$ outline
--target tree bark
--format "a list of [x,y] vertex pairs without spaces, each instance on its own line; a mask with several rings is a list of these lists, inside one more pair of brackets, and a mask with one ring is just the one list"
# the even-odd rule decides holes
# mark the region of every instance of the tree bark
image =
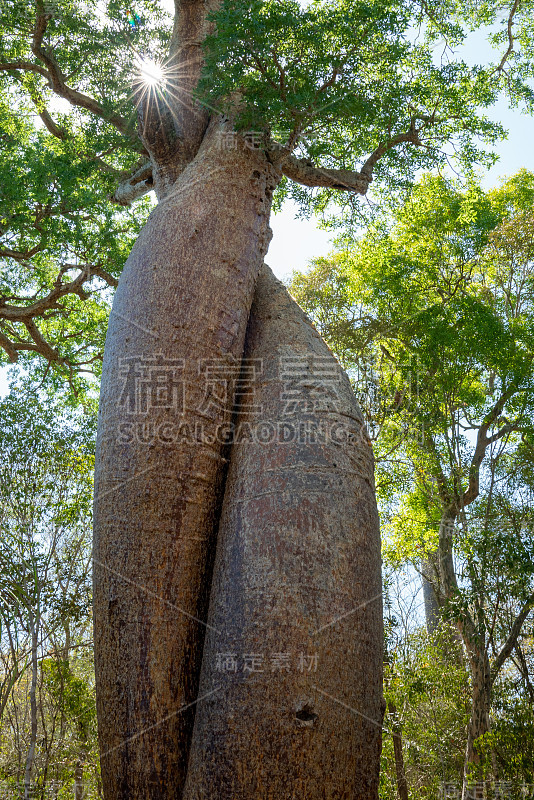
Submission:
[[75,766],[74,777],[74,800],[85,800],[84,774],[85,754],[83,751],[79,756]]
[[[480,756],[475,747],[475,743],[478,738],[489,731],[489,716],[491,700],[492,678],[484,634],[481,634],[468,610],[464,608],[464,612],[456,624],[457,630],[463,641],[468,658],[472,685],[472,696],[471,709],[464,766],[462,800],[466,800],[469,794],[474,792],[478,796],[483,790],[483,784],[471,784],[469,776],[470,765],[480,765]],[[443,510],[439,531],[439,565],[441,581],[446,599],[452,599],[458,590],[454,561],[453,538],[454,528],[459,511],[458,507],[453,504]],[[475,481],[471,503],[478,495],[478,476]]]
[[485,652],[474,653],[471,649],[470,661],[471,665],[472,690],[472,700],[465,759],[463,795],[464,800],[467,798],[469,786],[469,770],[471,765],[479,765],[481,761],[480,754],[475,747],[476,740],[490,730],[489,718],[491,701],[491,681],[489,660]]
[[396,773],[397,789],[399,800],[408,800],[408,788],[404,764],[402,737],[402,730],[396,706],[392,701],[388,701],[388,706],[389,718],[391,721],[395,766]]
[[24,800],[30,800],[31,794],[31,783],[32,773],[35,755],[38,727],[37,697],[36,699],[38,672],[38,641],[40,622],[40,616],[35,617],[30,610],[29,618],[29,622],[31,637],[31,673],[30,696],[30,739],[25,762],[24,787]]
[[[384,705],[382,695],[382,597],[379,524],[374,493],[372,448],[348,379],[312,325],[267,267],[259,277],[247,335],[244,364],[261,364],[263,370],[249,403],[242,406],[238,416],[220,524],[199,695],[204,699],[197,707],[184,800],[284,800],[295,797],[307,800],[372,800],[378,796],[378,773]],[[283,371],[300,367],[300,380]]]
[[198,153],[151,215],[124,268],[114,300],[106,344],[101,393],[95,483],[94,586],[95,658],[103,789],[106,800],[177,800],[181,795],[194,716],[218,514],[225,468],[225,446],[216,433],[230,418],[232,397],[220,405],[207,391],[206,364],[231,370],[240,361],[255,282],[270,240],[269,216],[272,193],[279,177],[263,151],[252,149],[238,136],[228,148],[226,124],[212,121]]
[[[432,577],[436,573],[430,558],[426,558],[421,564],[423,595],[426,629],[429,636],[433,636],[438,629],[440,620],[439,605]],[[435,559],[439,555],[435,553]]]

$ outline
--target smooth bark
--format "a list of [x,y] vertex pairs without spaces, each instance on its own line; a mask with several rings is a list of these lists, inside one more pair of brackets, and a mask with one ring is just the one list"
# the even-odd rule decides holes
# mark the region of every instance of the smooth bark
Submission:
[[426,629],[429,636],[433,636],[438,629],[440,620],[439,605],[435,588],[435,570],[430,558],[426,558],[421,565],[423,596]]
[[229,420],[231,403],[219,404],[207,393],[206,363],[233,369],[240,362],[254,285],[271,236],[268,221],[272,193],[279,176],[262,151],[249,148],[240,138],[232,149],[225,146],[226,124],[214,119],[195,158],[153,212],[132,251],[120,279],[110,319],[102,379],[95,487],[94,562],[94,605],[97,702],[104,797],[108,800],[180,798],[194,716],[217,521],[225,468],[225,446],[216,436],[218,428]]
[[85,800],[84,772],[85,754],[82,752],[79,757],[77,762],[76,762],[74,774],[74,800]]
[[382,688],[382,597],[379,526],[374,491],[372,448],[348,379],[312,325],[267,267],[259,277],[247,335],[244,364],[261,362],[262,370],[252,398],[240,409],[221,517],[199,696],[184,800],[284,800],[298,797],[307,800],[372,800],[377,797],[383,707]]

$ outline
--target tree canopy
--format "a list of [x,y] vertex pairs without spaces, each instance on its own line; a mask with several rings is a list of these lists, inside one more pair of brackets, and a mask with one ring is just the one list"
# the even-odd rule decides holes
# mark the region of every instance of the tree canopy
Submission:
[[[498,3],[457,7],[454,3],[358,2],[339,0],[311,3],[229,0],[212,6],[214,27],[205,44],[205,71],[194,97],[208,109],[232,115],[238,127],[282,163],[286,179],[278,191],[279,203],[289,192],[306,208],[322,209],[341,190],[350,215],[358,211],[357,195],[366,194],[371,182],[394,191],[408,186],[418,169],[446,164],[455,153],[464,167],[491,159],[483,147],[503,134],[500,126],[485,119],[484,112],[504,89],[514,102],[531,103],[532,48],[530,3],[515,3],[505,10]],[[4,358],[12,362],[38,354],[72,380],[79,370],[99,371],[110,293],[151,204],[138,199],[152,188],[151,165],[136,122],[136,104],[152,101],[164,118],[181,102],[183,66],[177,60],[171,16],[154,0],[76,4],[68,0],[3,3],[1,7],[0,80],[1,195],[0,200],[0,343]],[[461,46],[470,30],[483,25],[487,28],[497,46],[495,63],[471,68],[462,61]],[[160,65],[165,79],[157,86],[139,80],[139,71],[152,62]],[[138,201],[131,211],[123,206]]]

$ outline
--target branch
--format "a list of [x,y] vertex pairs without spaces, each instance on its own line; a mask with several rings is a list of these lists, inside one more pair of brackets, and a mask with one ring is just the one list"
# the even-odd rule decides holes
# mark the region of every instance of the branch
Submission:
[[64,309],[58,302],[61,298],[69,294],[75,294],[83,300],[89,296],[82,286],[96,275],[112,286],[117,286],[118,282],[112,275],[99,266],[85,265],[75,279],[67,283],[61,283],[61,277],[65,272],[79,266],[64,264],[61,269],[57,278],[55,287],[44,297],[27,306],[20,306],[8,305],[0,300],[0,318],[12,322],[21,322],[25,325],[36,317],[42,316],[48,311]]
[[137,199],[149,192],[154,188],[153,175],[153,168],[151,162],[146,162],[131,175],[119,184],[113,195],[109,198],[113,201],[123,206],[129,206]]
[[35,106],[40,117],[43,123],[49,132],[57,138],[64,141],[68,138],[68,134],[66,130],[56,124],[47,110],[42,95],[34,89],[29,90],[30,97]]
[[67,139],[67,132],[62,128],[56,124],[46,109],[41,110],[43,111],[38,111],[40,117],[45,126],[52,135],[61,140]]
[[59,365],[67,366],[70,370],[71,366],[66,359],[60,358],[57,353],[42,336],[36,325],[32,324],[36,338],[33,337],[29,340],[23,340],[15,342],[8,339],[4,334],[0,333],[0,344],[8,353],[8,347],[14,355],[9,357],[12,364],[18,360],[18,352],[26,351],[37,353],[44,356],[47,361],[55,363]]
[[435,442],[431,434],[427,433],[426,432],[424,446],[427,451],[432,457],[434,461],[434,466],[433,470],[437,483],[438,492],[441,500],[444,506],[450,505],[451,499],[447,482],[442,468],[441,461]]
[[[54,289],[45,297],[38,300],[27,306],[20,306],[8,305],[0,300],[0,318],[13,323],[20,323],[24,325],[30,336],[29,340],[13,341],[0,330],[0,346],[6,353],[12,363],[18,361],[18,351],[28,351],[40,354],[49,362],[67,368],[70,374],[82,364],[90,362],[74,362],[60,356],[58,351],[45,339],[35,322],[36,317],[45,318],[54,313],[62,313],[66,308],[57,301],[68,294],[75,294],[83,300],[89,298],[89,293],[82,286],[95,276],[103,280],[110,286],[116,287],[118,283],[117,279],[99,265],[85,265],[75,279],[67,283],[62,283],[61,279],[64,273],[72,268],[80,269],[79,265],[64,264],[59,272]],[[12,336],[18,338],[18,333],[13,329],[8,328],[7,332]]]
[[491,671],[491,682],[493,683],[504,663],[511,653],[515,646],[523,625],[527,617],[534,606],[534,591],[528,598],[520,613],[515,620],[508,638],[497,657]]
[[389,150],[403,143],[411,143],[420,147],[422,143],[419,137],[419,132],[415,126],[416,117],[412,117],[409,132],[398,134],[386,142],[380,144],[371,155],[364,164],[361,171],[365,174],[371,176],[375,165]]
[[288,156],[282,163],[282,170],[285,175],[296,182],[306,186],[330,188],[342,191],[350,191],[365,195],[372,180],[371,175],[355,171],[315,167],[309,160]]
[[332,188],[341,191],[349,191],[365,195],[373,178],[373,170],[375,165],[388,151],[402,143],[411,143],[417,146],[421,146],[419,132],[416,128],[416,118],[413,116],[409,132],[399,134],[378,146],[365,162],[361,171],[322,168],[314,166],[312,162],[306,159],[299,159],[288,154],[288,149],[274,142],[270,142],[269,149],[280,162],[283,173],[291,179],[303,185],[314,187]]
[[31,49],[33,53],[45,66],[45,71],[41,68],[32,70],[38,72],[46,77],[50,86],[55,93],[69,101],[73,105],[81,107],[100,117],[111,124],[122,133],[130,137],[132,136],[132,131],[126,119],[113,112],[108,112],[97,100],[70,87],[66,84],[64,76],[57,62],[49,51],[43,48],[43,38],[50,18],[50,14],[45,13],[42,0],[37,0],[37,7],[39,11],[34,28]]
[[33,340],[35,342],[37,351],[43,355],[50,362],[61,362],[59,354],[45,339],[35,323],[31,318],[27,320],[24,320],[24,324]]
[[16,62],[6,62],[0,63],[0,71],[13,71],[20,70],[33,72],[41,75],[48,80],[50,79],[48,71],[42,67],[26,61],[18,61]]
[[478,431],[477,440],[469,472],[469,481],[467,490],[459,499],[458,511],[473,502],[479,496],[479,485],[480,467],[484,458],[486,450],[489,444],[501,437],[510,431],[510,426],[506,425],[492,437],[487,437],[487,433],[492,424],[496,421],[501,414],[506,403],[517,389],[513,383],[501,396],[495,404],[484,420]]
[[520,7],[521,0],[514,0],[508,19],[507,25],[508,43],[508,47],[501,60],[501,61],[494,71],[500,73],[504,71],[504,67],[514,48],[513,25],[515,15]]
[[6,352],[11,363],[15,363],[18,359],[18,355],[16,345],[12,342],[0,331],[0,347]]

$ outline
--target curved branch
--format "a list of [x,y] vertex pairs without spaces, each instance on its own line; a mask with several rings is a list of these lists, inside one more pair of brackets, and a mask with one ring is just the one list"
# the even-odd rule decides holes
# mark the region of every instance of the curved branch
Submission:
[[26,61],[17,61],[15,62],[6,62],[0,63],[0,71],[15,71],[20,70],[33,72],[41,75],[48,80],[50,79],[49,73],[45,68]]
[[[404,133],[398,134],[387,141],[379,144],[363,165],[361,172],[366,175],[372,176],[373,169],[378,161],[390,150],[400,144],[406,143],[410,143],[418,146],[422,145],[415,123],[417,117],[413,117],[411,121],[410,130]],[[433,125],[433,119],[428,119],[429,123]]]
[[16,345],[10,340],[0,331],[0,347],[6,352],[11,363],[15,363],[18,359],[18,355]]
[[68,134],[66,130],[60,126],[56,124],[46,108],[44,100],[41,94],[34,89],[30,89],[29,93],[31,99],[37,110],[37,112],[43,123],[49,132],[57,138],[64,141],[68,138]]
[[31,318],[27,320],[24,320],[24,324],[35,344],[38,352],[45,356],[46,359],[51,362],[61,362],[62,360],[59,355],[59,354],[46,340],[35,323]]
[[488,430],[501,415],[506,403],[513,395],[517,391],[517,387],[513,383],[500,397],[486,416],[478,431],[477,440],[469,471],[469,480],[467,490],[459,499],[458,511],[466,507],[476,500],[479,494],[480,468],[486,452],[487,447],[493,442],[500,438],[514,428],[506,425],[501,428],[497,433],[490,437],[487,436]]
[[[116,287],[119,281],[99,265],[85,265],[74,280],[67,283],[61,283],[61,277],[67,271],[74,268],[80,269],[79,265],[64,264],[59,272],[54,289],[45,297],[27,306],[20,306],[8,305],[0,300],[0,324],[2,320],[11,323],[19,323],[24,325],[31,338],[15,341],[0,330],[0,348],[5,351],[11,363],[15,363],[18,359],[18,351],[25,351],[34,352],[41,355],[49,362],[66,368],[71,372],[80,365],[60,356],[59,352],[48,342],[39,329],[35,321],[38,317],[45,318],[55,313],[62,313],[66,308],[57,301],[68,294],[75,294],[84,300],[90,295],[82,286],[96,276],[111,286]],[[6,332],[12,337],[18,338],[19,334],[9,325]]]
[[38,69],[32,70],[39,72],[45,76],[54,92],[68,101],[73,105],[84,108],[99,117],[111,124],[122,133],[132,138],[133,132],[127,120],[115,112],[109,112],[95,99],[70,87],[66,84],[64,76],[57,62],[49,51],[43,47],[43,38],[51,15],[44,12],[44,7],[42,1],[38,0],[37,6],[40,11],[37,16],[31,46],[32,53],[46,66],[45,70]]
[[61,283],[61,276],[70,269],[79,268],[78,266],[65,264],[60,271],[54,288],[44,297],[26,306],[20,306],[8,305],[4,302],[0,302],[0,318],[12,322],[21,322],[25,325],[36,317],[43,316],[47,311],[64,310],[58,302],[61,298],[69,294],[74,294],[86,300],[89,294],[83,289],[83,285],[95,276],[99,277],[111,286],[117,286],[118,282],[112,275],[99,266],[86,265],[80,272],[75,279],[67,283]]
[[46,109],[41,110],[43,111],[38,111],[40,117],[43,123],[49,132],[57,138],[61,140],[66,140],[68,136],[67,132],[61,127],[56,124]]
[[534,591],[528,598],[522,609],[516,618],[513,625],[507,640],[501,649],[496,659],[491,671],[491,682],[494,682],[506,659],[508,658],[516,644],[523,625],[530,612],[534,606]]
[[[269,149],[280,163],[284,175],[305,186],[314,187],[331,188],[340,191],[349,191],[365,195],[373,179],[373,171],[376,164],[387,152],[400,144],[410,143],[420,147],[422,143],[416,125],[417,116],[412,117],[409,131],[397,135],[380,144],[367,159],[360,171],[324,168],[315,166],[309,159],[299,159],[288,154],[288,149],[274,142],[270,142]],[[429,117],[429,125],[433,122]]]
[[504,72],[504,67],[507,61],[514,49],[514,43],[513,28],[514,18],[521,4],[521,0],[515,0],[510,11],[507,23],[508,46],[499,64],[495,69],[494,72],[500,73]]

